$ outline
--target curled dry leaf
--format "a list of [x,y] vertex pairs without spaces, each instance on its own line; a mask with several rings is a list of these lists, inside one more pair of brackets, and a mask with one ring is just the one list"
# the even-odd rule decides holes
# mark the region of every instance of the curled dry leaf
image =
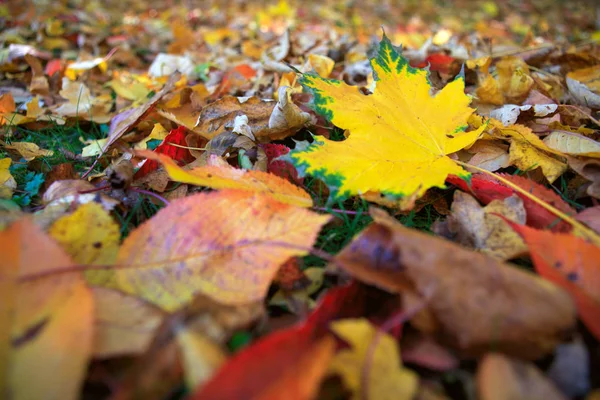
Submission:
[[520,237],[497,213],[519,224],[524,224],[526,220],[526,212],[521,199],[515,195],[508,197],[503,200],[494,200],[484,207],[480,206],[476,199],[470,195],[456,190],[451,208],[452,212],[445,225],[456,238],[458,242],[466,246],[480,251],[502,261],[508,260],[526,254],[528,248]]
[[[177,166],[177,164],[167,156],[147,151],[141,151],[137,153],[151,160],[161,161],[172,180],[185,183],[217,189],[234,189],[245,190],[270,196],[281,202],[301,207],[310,207],[314,204],[309,194],[301,188],[286,180],[275,175],[259,171],[238,169],[223,162],[213,165],[208,165],[187,171]],[[214,155],[208,160],[210,164],[212,158],[216,157],[216,160],[222,160]]]
[[248,118],[248,126],[258,142],[268,142],[272,140],[279,140],[292,135],[306,123],[310,117],[307,113],[302,112],[287,96],[282,96],[278,102],[262,100],[255,97],[245,98],[240,98],[232,96],[226,96],[204,107],[201,112],[193,131],[207,139],[211,139],[217,135],[234,128],[234,124],[236,117],[244,115]]
[[[174,310],[192,299],[195,294],[202,293],[224,304],[243,304],[263,299],[278,267],[290,257],[304,255],[311,246],[322,226],[329,220],[329,216],[322,216],[307,210],[281,203],[266,195],[236,190],[224,190],[219,192],[203,193],[176,200],[130,234],[121,246],[116,264],[130,266],[116,271],[118,284],[125,292],[139,296],[167,310]],[[236,214],[233,210],[245,210],[243,215]],[[151,245],[152,251],[145,251]]]
[[600,160],[592,159],[582,159],[574,157],[568,157],[567,159],[570,167],[585,178],[590,181],[590,183],[586,190],[587,194],[597,199],[600,199]]
[[500,262],[486,255],[467,250],[453,243],[405,227],[381,210],[373,209],[371,214],[375,221],[353,240],[335,259],[335,263],[358,279],[393,292],[412,293],[428,298],[428,309],[434,319],[434,329],[440,339],[469,355],[481,354],[491,347],[524,358],[535,359],[551,351],[560,341],[565,333],[574,328],[575,320],[575,309],[567,293],[558,287],[535,275]]
[[530,363],[512,359],[501,354],[490,353],[484,357],[479,366],[477,373],[477,391],[481,400],[509,400],[518,399],[541,400],[566,400],[567,398],[543,374],[536,366]]
[[0,265],[0,319],[0,336],[2,344],[0,348],[0,377],[0,391],[2,397],[24,399],[77,399],[85,375],[92,348],[94,306],[92,297],[80,271],[51,275],[53,270],[75,266],[73,262],[59,246],[28,219],[21,219],[0,233],[0,252],[3,256]]
[[592,67],[577,70],[570,72],[566,75],[566,83],[570,93],[579,104],[596,109],[600,109],[600,87],[598,83],[600,76],[600,67],[597,65]]
[[600,158],[600,142],[577,133],[565,131],[552,131],[543,141],[546,145],[554,150],[574,156],[580,156]]
[[600,248],[578,237],[567,234],[560,234],[534,229],[509,222],[512,227],[523,237],[528,246],[537,272],[544,277],[569,292],[574,300],[581,318],[591,332],[600,339],[600,284]]
[[17,153],[22,157],[28,162],[38,157],[49,157],[53,156],[54,152],[50,150],[42,149],[34,143],[26,142],[14,142],[11,144],[3,144],[3,147],[9,150],[13,150]]

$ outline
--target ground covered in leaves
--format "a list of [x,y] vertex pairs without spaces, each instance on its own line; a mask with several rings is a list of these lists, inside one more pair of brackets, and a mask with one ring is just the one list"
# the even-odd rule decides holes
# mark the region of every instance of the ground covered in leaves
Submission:
[[16,399],[397,399],[600,399],[600,7],[593,1],[448,1],[222,2],[37,0],[0,4],[0,397]]

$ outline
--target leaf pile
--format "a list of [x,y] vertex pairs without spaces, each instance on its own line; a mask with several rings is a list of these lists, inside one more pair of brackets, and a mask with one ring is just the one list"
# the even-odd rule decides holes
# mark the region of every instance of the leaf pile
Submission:
[[268,3],[139,1],[3,2],[0,10],[0,398],[23,399],[407,399],[597,399],[600,388],[600,42],[599,9],[589,2],[511,1],[298,2],[283,0]]

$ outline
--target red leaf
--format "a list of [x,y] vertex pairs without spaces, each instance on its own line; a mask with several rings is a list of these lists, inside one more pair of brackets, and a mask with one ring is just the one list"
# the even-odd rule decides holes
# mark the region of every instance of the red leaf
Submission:
[[[186,129],[183,125],[178,128],[171,130],[160,145],[154,150],[156,153],[168,155],[172,159],[181,164],[192,161],[194,159],[188,149],[180,148],[182,147],[171,146],[170,143],[183,146],[188,146],[185,139],[186,135]],[[157,169],[160,164],[154,160],[147,160],[136,173],[133,179],[138,179]]]
[[47,76],[52,77],[55,73],[59,73],[63,70],[64,64],[63,60],[59,59],[53,59],[48,62],[45,68],[45,73]]
[[293,165],[283,160],[274,160],[278,157],[287,154],[290,150],[287,146],[280,144],[269,143],[261,145],[267,156],[267,171],[297,184],[302,185],[304,180],[303,178],[299,178],[297,171]]
[[299,263],[299,257],[292,257],[283,264],[280,267],[274,279],[274,281],[281,289],[289,291],[302,289],[310,285],[311,281],[300,268]]
[[[550,229],[555,232],[568,232],[572,229],[571,225],[561,220],[556,216],[538,204],[492,178],[482,174],[473,174],[470,186],[467,182],[455,176],[449,176],[447,181],[464,191],[472,193],[476,197],[483,203],[487,204],[493,200],[502,200],[510,196],[515,193],[522,199],[527,213],[527,225],[537,228],[544,229]],[[504,174],[498,174],[549,204],[568,215],[575,215],[576,211],[569,206],[564,200],[553,191],[535,182],[523,177],[519,176]]]
[[442,53],[435,53],[427,56],[425,60],[419,63],[411,63],[411,66],[418,68],[425,68],[428,66],[431,71],[436,71],[444,73],[449,73],[451,65],[455,58]]
[[543,231],[516,224],[510,221],[506,220],[516,232],[521,235],[529,247],[536,271],[542,276],[558,285],[570,293],[574,300],[582,320],[595,337],[600,340],[600,248],[570,234]]
[[256,342],[236,355],[205,385],[192,395],[189,399],[231,400],[240,399],[263,400],[274,400],[284,398],[292,400],[308,400],[315,396],[322,378],[328,367],[328,362],[334,352],[334,341],[330,335],[319,339],[312,335],[307,326],[291,328],[276,332]]

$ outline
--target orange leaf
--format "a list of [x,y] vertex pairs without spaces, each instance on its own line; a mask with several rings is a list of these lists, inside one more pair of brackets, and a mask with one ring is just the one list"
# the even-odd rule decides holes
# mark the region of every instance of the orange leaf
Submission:
[[260,171],[239,169],[226,165],[208,165],[187,171],[181,168],[169,157],[149,151],[138,151],[139,155],[148,159],[161,162],[172,180],[179,182],[208,187],[215,189],[239,189],[266,194],[281,202],[301,207],[309,207],[313,205],[310,195],[302,189],[287,180],[272,174]]
[[507,221],[524,239],[528,246],[537,272],[541,275],[569,292],[575,301],[581,319],[596,338],[600,339],[600,248],[593,245],[580,238],[567,234],[561,234],[538,230]]
[[[0,337],[10,336],[8,354],[0,354],[2,366],[8,359],[8,388],[13,398],[73,399],[77,397],[86,371],[92,348],[93,330],[93,299],[80,271],[51,275],[52,270],[73,266],[72,260],[55,242],[28,219],[21,219],[0,233],[0,251],[2,258],[0,265],[2,288],[1,298],[3,319],[0,328]],[[12,311],[10,316],[6,319],[5,311]]]
[[232,190],[202,193],[183,198],[175,201],[137,229],[124,241],[117,258],[117,264],[133,267],[116,270],[117,280],[122,290],[139,296],[169,311],[176,309],[192,299],[195,294],[202,293],[222,304],[244,304],[262,299],[281,264],[291,257],[305,255],[313,243],[319,231],[329,218],[304,209],[281,203],[263,194]]

